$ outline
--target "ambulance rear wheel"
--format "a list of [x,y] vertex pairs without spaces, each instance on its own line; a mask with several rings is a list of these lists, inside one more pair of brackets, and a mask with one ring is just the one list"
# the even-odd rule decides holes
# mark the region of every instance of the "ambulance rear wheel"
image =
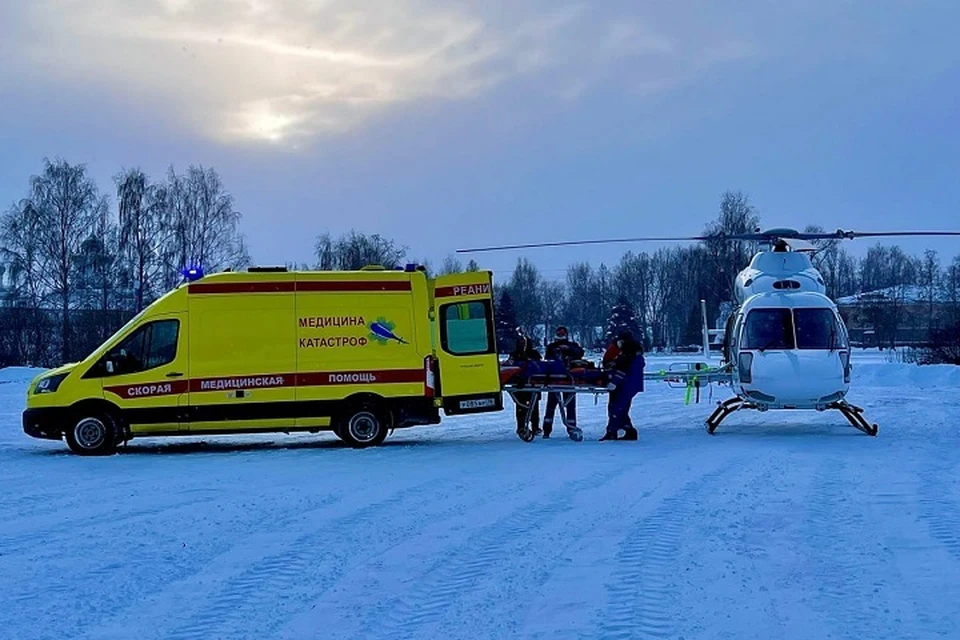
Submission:
[[68,447],[76,454],[89,456],[113,454],[116,450],[115,423],[107,413],[94,412],[88,415],[82,415],[76,418],[65,432]]
[[367,403],[354,407],[346,411],[336,430],[337,435],[348,444],[356,448],[361,448],[380,445],[385,439],[389,431],[389,427],[386,413],[373,403]]

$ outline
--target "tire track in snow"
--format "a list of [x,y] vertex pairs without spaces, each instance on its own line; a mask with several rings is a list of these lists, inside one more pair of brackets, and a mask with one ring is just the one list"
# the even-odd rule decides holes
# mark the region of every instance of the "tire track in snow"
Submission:
[[[360,556],[362,545],[377,544],[391,547],[436,519],[446,518],[475,505],[465,505],[445,499],[443,492],[456,492],[467,482],[461,478],[435,478],[388,495],[353,512],[325,522],[317,530],[296,538],[285,550],[262,559],[229,581],[203,610],[163,637],[170,640],[201,640],[230,637],[267,637],[288,622],[290,618],[331,588],[356,565],[366,562],[369,556]],[[494,494],[486,496],[490,501],[500,496]]]
[[[391,639],[423,637],[430,630],[429,637],[454,637],[463,632],[462,621],[446,614],[475,594],[491,567],[502,561],[511,546],[525,543],[532,539],[539,544],[543,541],[533,533],[553,518],[573,510],[577,487],[587,486],[593,489],[606,485],[622,475],[626,469],[619,466],[614,468],[569,480],[560,487],[536,498],[535,503],[524,504],[475,532],[449,555],[435,563],[418,577],[409,591],[404,591],[395,600],[385,603],[376,614],[367,617],[368,624],[358,636]],[[495,598],[520,602],[529,596],[533,586],[521,576],[517,581],[497,580]],[[438,629],[451,617],[455,618],[456,629]],[[487,637],[489,629],[473,629]],[[560,562],[554,553],[553,562]],[[509,636],[515,637],[515,630]]]
[[939,464],[925,467],[925,472],[921,474],[919,502],[921,509],[920,519],[925,523],[932,537],[941,544],[954,559],[960,561],[960,504],[951,489],[956,477],[957,466],[943,462]]
[[818,468],[810,494],[807,499],[808,510],[804,552],[808,557],[806,578],[813,583],[804,589],[812,598],[815,612],[846,638],[869,638],[896,637],[898,633],[891,628],[884,592],[886,576],[877,572],[877,548],[882,546],[865,524],[862,507],[851,495],[860,489],[854,485],[845,460],[834,458],[823,461]]
[[[199,545],[192,544],[181,549],[179,544],[154,544],[145,542],[156,538],[157,529],[145,531],[119,529],[115,535],[91,535],[88,531],[84,541],[95,547],[106,545],[123,550],[118,553],[100,551],[91,557],[75,563],[71,570],[71,579],[52,582],[28,583],[28,588],[13,591],[12,600],[32,607],[23,614],[32,617],[44,615],[47,605],[59,617],[61,625],[72,625],[68,634],[73,636],[114,626],[118,620],[128,621],[139,618],[144,598],[163,591],[168,585],[189,577],[202,570],[216,548],[216,540],[211,537],[202,538]],[[342,493],[310,495],[297,504],[302,510],[286,514],[267,509],[254,511],[255,517],[240,524],[244,529],[257,531],[268,522],[271,527],[293,522],[296,517],[323,510],[343,501]],[[98,586],[98,590],[78,593],[75,586],[79,583]],[[176,523],[162,517],[157,525],[161,530]],[[63,554],[63,548],[54,547],[51,552]],[[128,637],[126,630],[116,637]],[[96,602],[93,607],[86,601],[92,599]],[[75,544],[70,553],[78,553]],[[16,587],[26,586],[23,580]]]
[[[108,525],[112,528],[121,529],[131,522],[156,516],[175,509],[206,504],[216,501],[219,496],[213,495],[200,499],[181,500],[165,503],[154,503],[144,507],[127,511],[123,511],[120,507],[114,510],[83,518],[60,520],[52,527],[42,527],[12,536],[0,537],[0,550],[4,553],[19,552],[36,547],[39,540],[46,546],[61,536],[74,539],[78,530],[85,531],[92,527]],[[17,528],[28,527],[30,523],[23,523]]]
[[780,545],[791,545],[784,535],[789,518],[790,488],[794,451],[777,446],[773,451],[764,449],[741,468],[730,469],[721,482],[711,483],[708,495],[710,502],[698,507],[689,519],[693,527],[684,533],[687,540],[695,540],[695,553],[683,553],[683,567],[677,566],[676,577],[682,576],[674,601],[682,604],[682,610],[674,609],[672,637],[742,637],[744,624],[750,625],[752,638],[783,638],[788,627],[789,608],[775,592],[778,587],[775,576],[789,574],[789,565],[779,553]]
[[30,518],[36,518],[63,511],[64,503],[70,508],[84,506],[92,492],[101,492],[111,495],[121,493],[136,485],[136,480],[98,477],[96,486],[90,486],[83,481],[79,483],[56,483],[53,490],[44,490],[36,484],[36,478],[14,478],[5,481],[12,485],[22,486],[25,484],[41,490],[19,495],[7,495],[0,497],[0,514],[9,519],[15,518],[19,520]]
[[[955,492],[951,494],[951,484],[957,476],[957,469],[955,452],[960,448],[960,439],[955,431],[948,431],[946,436],[941,436],[941,441],[934,448],[934,458],[938,463],[925,465],[919,479],[919,503],[922,510],[920,517],[926,524],[932,537],[941,544],[956,560],[960,561],[960,505]],[[944,416],[943,423],[953,425],[951,416]]]
[[686,521],[697,509],[696,501],[704,490],[710,491],[716,481],[722,477],[745,472],[743,461],[730,460],[722,467],[687,482],[675,493],[665,498],[651,514],[638,520],[628,531],[619,545],[620,549],[615,558],[617,568],[606,585],[607,604],[596,620],[597,637],[607,639],[647,637],[658,638],[671,637],[675,624],[671,615],[676,605],[672,600],[675,589],[671,583],[675,576],[671,570],[681,549],[681,540],[687,528]]

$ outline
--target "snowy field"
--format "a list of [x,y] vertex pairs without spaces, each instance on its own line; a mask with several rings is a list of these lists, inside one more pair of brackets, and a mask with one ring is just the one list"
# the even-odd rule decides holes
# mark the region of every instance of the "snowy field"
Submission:
[[632,413],[641,441],[601,443],[606,399],[579,398],[587,440],[578,444],[562,437],[525,444],[514,435],[512,412],[446,420],[442,425],[396,432],[379,450],[346,449],[332,436],[228,437],[133,441],[120,456],[86,459],[69,454],[65,444],[32,440],[20,432],[26,384],[34,370],[0,369],[0,638],[212,639],[217,638],[758,638],[959,638],[960,621],[960,368],[887,364],[882,355],[856,353],[852,402],[866,407],[868,419],[881,425],[876,439],[852,429],[838,413],[736,413],[711,437],[702,429],[712,401],[684,406],[683,392],[657,383],[636,399]]

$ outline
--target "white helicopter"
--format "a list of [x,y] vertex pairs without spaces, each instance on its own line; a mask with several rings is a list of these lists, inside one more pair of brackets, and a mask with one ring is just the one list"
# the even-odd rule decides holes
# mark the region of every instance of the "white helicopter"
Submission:
[[721,402],[705,422],[708,433],[712,434],[726,417],[740,409],[771,410],[839,410],[854,427],[871,436],[877,435],[879,426],[864,419],[862,408],[849,403],[846,398],[851,382],[851,349],[848,332],[836,305],[827,295],[823,277],[813,264],[810,256],[817,250],[810,241],[899,236],[960,236],[960,232],[858,232],[838,230],[832,233],[809,233],[777,228],[753,233],[661,238],[636,238],[540,243],[460,250],[464,253],[472,252],[621,242],[735,240],[757,242],[761,248],[735,279],[736,307],[730,315],[724,331],[708,330],[705,304],[702,300],[704,356],[709,353],[709,335],[723,334],[723,359],[719,367],[713,368],[701,363],[683,363],[683,369],[661,373],[647,372],[646,379],[700,384],[729,383],[735,396]]

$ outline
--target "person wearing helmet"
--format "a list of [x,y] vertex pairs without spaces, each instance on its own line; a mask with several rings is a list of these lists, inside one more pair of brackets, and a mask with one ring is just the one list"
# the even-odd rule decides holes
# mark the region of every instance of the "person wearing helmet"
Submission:
[[[605,435],[599,440],[638,440],[638,433],[631,420],[629,414],[633,397],[644,390],[644,374],[645,362],[642,346],[629,331],[620,331],[610,344],[603,358],[603,367],[609,371],[610,380],[616,387],[609,393],[608,412],[608,421]],[[623,437],[619,436],[620,431],[624,431]]]
[[[549,438],[552,432],[554,415],[558,406],[562,400],[567,420],[566,426],[571,439],[578,431],[576,425],[576,394],[571,392],[552,392],[548,394],[542,430],[543,438]],[[575,341],[570,339],[567,327],[561,325],[556,329],[554,341],[546,346],[546,360],[552,360],[561,361],[568,370],[572,361],[579,360],[584,357],[584,349]]]

